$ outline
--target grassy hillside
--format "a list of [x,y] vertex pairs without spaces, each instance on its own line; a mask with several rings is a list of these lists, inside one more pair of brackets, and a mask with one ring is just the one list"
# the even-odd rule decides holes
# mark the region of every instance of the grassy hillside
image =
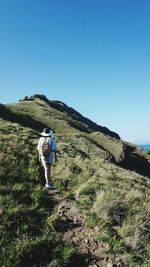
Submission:
[[125,266],[139,266],[148,267],[150,263],[149,247],[150,235],[150,199],[149,195],[150,181],[148,177],[141,174],[148,174],[150,155],[138,150],[135,146],[113,138],[100,132],[95,132],[86,124],[74,118],[64,111],[56,109],[41,99],[37,98],[31,101],[24,101],[1,107],[0,132],[0,190],[1,196],[0,218],[1,222],[0,227],[1,248],[0,252],[1,266],[46,266],[49,262],[50,266],[73,266],[69,265],[75,252],[72,244],[62,241],[58,228],[59,217],[54,208],[55,203],[43,186],[44,182],[42,170],[37,161],[36,147],[39,135],[45,125],[54,129],[58,148],[58,164],[54,163],[52,170],[52,178],[56,187],[60,192],[62,199],[66,199],[84,213],[85,217],[84,227],[89,230],[99,226],[100,230],[95,237],[96,242],[103,244],[102,252],[111,259],[122,258]]

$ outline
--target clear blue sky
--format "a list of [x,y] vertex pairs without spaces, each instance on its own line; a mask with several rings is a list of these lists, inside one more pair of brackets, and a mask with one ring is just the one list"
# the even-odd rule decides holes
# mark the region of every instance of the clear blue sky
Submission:
[[149,121],[150,109],[150,0],[0,0],[0,103],[10,103],[15,102],[26,95],[30,96],[36,93],[45,94],[49,99],[60,100],[79,111],[83,115],[91,119],[99,124],[117,132],[123,139],[135,142],[150,142],[150,125]]

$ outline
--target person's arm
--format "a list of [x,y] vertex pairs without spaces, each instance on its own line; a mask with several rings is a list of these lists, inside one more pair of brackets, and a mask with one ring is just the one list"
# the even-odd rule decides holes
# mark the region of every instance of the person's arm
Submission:
[[55,149],[53,152],[54,153],[55,161],[56,163],[57,161],[57,154]]
[[37,149],[39,161],[41,161],[41,139],[39,139]]
[[56,144],[54,140],[55,139],[51,139],[52,143],[52,150],[54,154],[55,161],[57,161],[57,155],[56,151],[57,149]]

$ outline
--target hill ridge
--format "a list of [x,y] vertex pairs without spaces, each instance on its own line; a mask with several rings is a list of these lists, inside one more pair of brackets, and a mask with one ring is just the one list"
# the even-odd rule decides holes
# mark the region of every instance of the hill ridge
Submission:
[[71,116],[72,116],[72,118],[77,120],[87,125],[91,131],[96,131],[101,132],[112,137],[113,138],[120,140],[120,136],[116,133],[112,131],[107,128],[96,124],[96,123],[80,114],[79,112],[72,108],[67,106],[66,104],[58,100],[50,100],[44,95],[36,94],[34,95],[29,97],[25,97],[20,101],[31,101],[37,99],[39,99],[45,102],[52,107],[59,110],[59,111],[66,112]]

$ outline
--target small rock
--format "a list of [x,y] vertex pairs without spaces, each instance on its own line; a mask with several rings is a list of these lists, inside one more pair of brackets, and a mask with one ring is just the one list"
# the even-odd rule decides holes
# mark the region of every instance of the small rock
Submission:
[[89,244],[89,239],[87,237],[84,241],[85,244]]
[[78,219],[76,218],[74,218],[74,223],[77,224],[78,224]]
[[118,262],[122,261],[120,257],[118,255],[115,259],[116,262]]
[[58,211],[58,215],[62,216],[64,213],[63,209],[62,211],[60,211],[62,210]]
[[100,230],[98,226],[97,227],[96,225],[94,229],[97,234]]
[[113,267],[113,266],[112,262],[108,262],[106,266],[109,267]]
[[62,205],[59,206],[59,210],[62,209],[66,208],[65,207],[65,205],[60,206]]

